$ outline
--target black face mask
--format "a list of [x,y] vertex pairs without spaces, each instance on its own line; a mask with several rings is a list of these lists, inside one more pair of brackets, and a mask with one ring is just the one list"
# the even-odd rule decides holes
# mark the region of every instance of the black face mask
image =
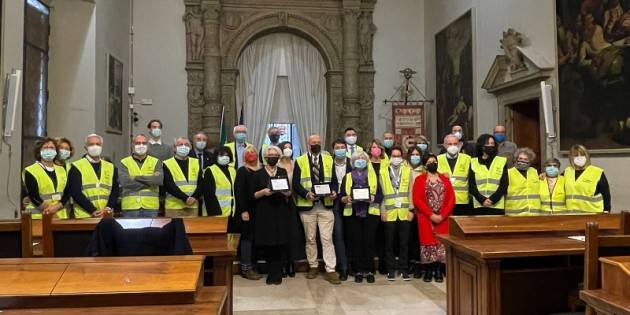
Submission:
[[280,137],[280,135],[274,134],[272,135],[270,135],[269,138],[271,142],[276,143],[279,141]]
[[427,163],[425,167],[428,172],[432,173],[436,173],[438,168],[438,164],[434,162],[432,163]]
[[267,157],[266,160],[268,165],[273,166],[274,166],[278,163],[279,157]]
[[483,152],[490,156],[493,156],[497,154],[497,150],[496,146],[484,146],[483,148]]
[[316,145],[312,145],[310,146],[311,150],[311,152],[315,154],[319,154],[321,150],[321,145],[317,144]]

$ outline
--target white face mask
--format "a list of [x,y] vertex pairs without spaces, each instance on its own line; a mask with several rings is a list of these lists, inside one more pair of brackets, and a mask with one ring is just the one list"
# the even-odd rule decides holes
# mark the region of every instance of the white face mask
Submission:
[[356,144],[357,138],[356,136],[349,136],[345,138],[346,143],[350,145],[352,145]]
[[135,153],[142,156],[146,154],[149,146],[141,144],[139,145],[135,145],[134,148],[134,153]]
[[284,148],[286,149],[283,149],[283,156],[286,157],[292,157],[293,153],[292,149],[288,148]]
[[447,148],[448,155],[449,154],[451,156],[456,156],[459,152],[460,149],[459,148],[457,145],[452,145]]
[[573,161],[574,163],[577,167],[581,167],[585,166],[587,161],[586,156],[576,156]]
[[453,134],[459,139],[457,140],[461,140],[462,136],[463,136],[462,132],[458,131]]
[[393,166],[400,166],[402,164],[403,160],[401,157],[392,157],[390,161]]
[[87,148],[87,152],[89,156],[95,158],[100,156],[102,152],[102,146],[98,145],[93,145],[88,147]]

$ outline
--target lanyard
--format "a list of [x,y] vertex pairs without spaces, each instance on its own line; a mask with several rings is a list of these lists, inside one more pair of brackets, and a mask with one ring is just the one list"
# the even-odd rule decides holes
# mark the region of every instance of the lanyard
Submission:
[[390,178],[392,182],[392,185],[396,194],[398,194],[400,184],[400,180],[402,169],[400,166],[397,173],[394,171],[393,167],[390,166],[389,168]]

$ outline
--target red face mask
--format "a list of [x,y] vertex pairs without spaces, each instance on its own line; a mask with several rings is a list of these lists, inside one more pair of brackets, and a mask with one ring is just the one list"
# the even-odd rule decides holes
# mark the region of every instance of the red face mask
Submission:
[[257,160],[257,154],[253,152],[249,152],[244,155],[244,157],[245,161],[251,163]]

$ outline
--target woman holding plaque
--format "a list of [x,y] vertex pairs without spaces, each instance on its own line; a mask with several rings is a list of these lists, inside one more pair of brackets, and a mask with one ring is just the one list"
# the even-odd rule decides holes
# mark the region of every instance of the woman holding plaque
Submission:
[[424,278],[425,283],[434,280],[438,282],[443,282],[443,270],[446,258],[445,247],[437,241],[436,234],[448,234],[448,219],[455,203],[455,193],[449,178],[450,177],[437,173],[437,157],[430,153],[425,160],[424,166],[427,172],[417,177],[414,183],[413,190],[413,203],[418,212],[418,224],[420,243],[420,259],[425,271]]
[[258,280],[262,277],[254,270],[253,261],[253,245],[254,237],[255,207],[256,203],[252,196],[251,189],[251,185],[255,172],[259,169],[257,152],[253,146],[248,146],[243,153],[244,167],[240,167],[236,173],[236,177],[234,183],[236,217],[240,220],[238,226],[240,234],[240,256],[241,276],[246,279],[251,280]]
[[254,237],[257,246],[263,249],[268,268],[267,284],[282,284],[282,253],[289,240],[290,212],[288,199],[291,195],[287,173],[285,169],[276,166],[283,151],[276,146],[269,146],[263,153],[266,163],[263,168],[255,172],[252,181],[252,187],[253,197],[256,201],[256,220],[254,226]]
[[374,283],[375,234],[380,220],[380,211],[378,206],[383,198],[377,175],[373,168],[368,167],[369,157],[364,151],[353,153],[351,158],[352,170],[343,180],[340,197],[344,207],[343,216],[347,218],[346,223],[351,248],[350,252],[354,266],[354,278],[356,283],[361,283],[364,278],[370,283]]

